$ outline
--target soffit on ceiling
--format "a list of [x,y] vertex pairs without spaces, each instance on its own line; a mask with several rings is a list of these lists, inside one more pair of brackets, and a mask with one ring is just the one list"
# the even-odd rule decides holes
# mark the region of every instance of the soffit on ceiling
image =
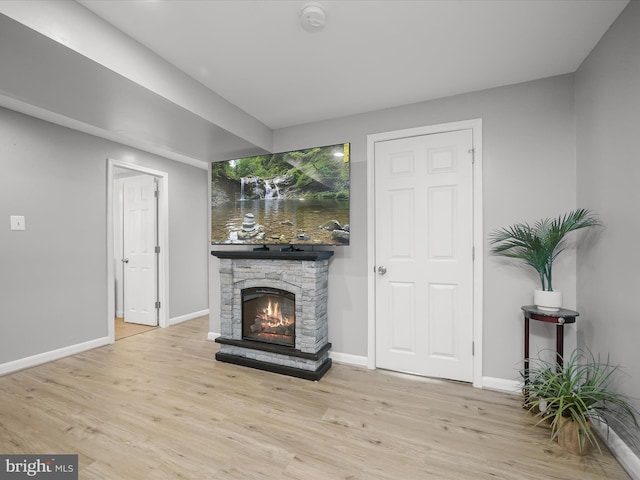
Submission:
[[0,105],[36,117],[200,167],[206,167],[208,161],[231,158],[236,155],[264,153],[263,149],[151,91],[8,17],[0,14],[0,57],[3,67],[0,71]]

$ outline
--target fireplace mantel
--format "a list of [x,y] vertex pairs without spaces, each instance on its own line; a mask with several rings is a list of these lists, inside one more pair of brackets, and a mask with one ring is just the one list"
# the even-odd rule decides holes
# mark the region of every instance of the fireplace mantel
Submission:
[[242,250],[233,250],[231,251],[211,251],[211,255],[223,259],[249,259],[272,260],[286,260],[319,261],[328,259],[335,253],[332,251],[318,251],[296,250],[288,250],[284,251],[276,250],[254,250],[250,251]]

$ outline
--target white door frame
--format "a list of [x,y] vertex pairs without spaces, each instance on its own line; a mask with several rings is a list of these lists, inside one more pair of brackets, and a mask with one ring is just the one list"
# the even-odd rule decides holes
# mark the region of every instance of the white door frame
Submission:
[[375,143],[383,141],[468,129],[472,129],[474,150],[473,209],[473,240],[475,255],[473,270],[473,336],[474,346],[473,369],[473,387],[482,388],[482,372],[483,346],[482,342],[483,326],[483,266],[482,165],[482,118],[461,121],[367,135],[367,255],[369,268],[368,273],[368,351],[367,368],[376,369],[376,341],[375,280],[376,276],[375,271],[375,179],[374,175]]
[[158,298],[160,305],[158,319],[158,326],[163,327],[169,326],[169,284],[168,255],[169,251],[168,222],[168,173],[130,163],[107,158],[107,302],[107,316],[108,336],[111,343],[115,342],[115,279],[114,256],[114,217],[113,208],[115,168],[120,168],[154,176],[158,179],[158,186],[160,193],[158,205],[158,236],[160,247],[158,262]]

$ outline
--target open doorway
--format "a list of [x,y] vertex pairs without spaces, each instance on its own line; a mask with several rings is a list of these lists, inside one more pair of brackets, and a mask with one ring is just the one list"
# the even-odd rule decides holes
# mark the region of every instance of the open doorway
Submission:
[[115,341],[152,330],[159,328],[156,326],[151,326],[127,322],[124,321],[124,317],[116,316],[114,320],[115,320]]
[[167,173],[108,159],[108,218],[107,222],[108,264],[108,330],[111,341],[133,335],[157,327],[168,327],[168,287],[167,262],[168,246],[167,223],[168,214],[167,189]]
[[116,311],[115,326],[115,340],[147,331],[158,326],[158,252],[156,248],[159,244],[158,239],[158,198],[157,177],[137,171],[116,167],[114,171],[114,254]]

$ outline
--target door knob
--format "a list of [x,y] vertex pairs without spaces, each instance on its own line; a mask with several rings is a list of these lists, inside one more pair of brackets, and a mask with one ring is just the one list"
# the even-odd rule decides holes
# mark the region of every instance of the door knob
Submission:
[[387,268],[383,266],[379,266],[378,269],[378,273],[381,275],[385,275],[387,272]]
[[129,259],[127,258],[123,258],[121,261],[124,263],[129,263]]

